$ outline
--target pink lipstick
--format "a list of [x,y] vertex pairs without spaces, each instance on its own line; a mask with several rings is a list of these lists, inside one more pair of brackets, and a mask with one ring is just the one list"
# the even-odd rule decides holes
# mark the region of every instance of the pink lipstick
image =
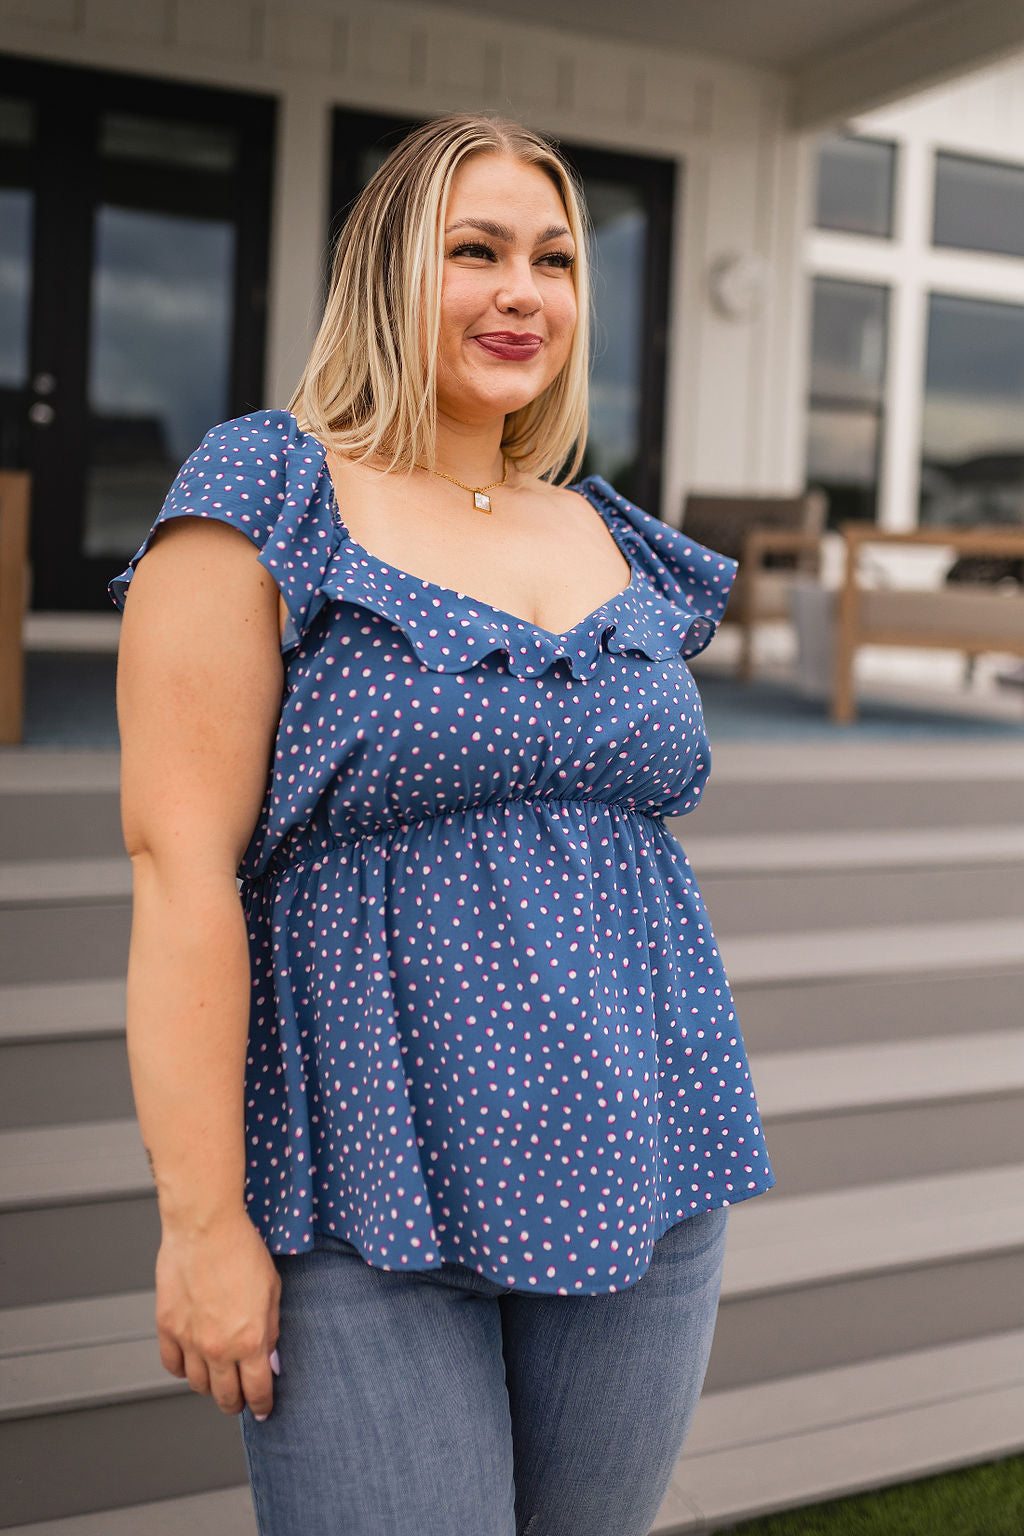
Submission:
[[543,338],[533,333],[498,332],[479,334],[473,337],[483,349],[493,356],[508,360],[522,361],[531,359],[536,356],[543,342]]

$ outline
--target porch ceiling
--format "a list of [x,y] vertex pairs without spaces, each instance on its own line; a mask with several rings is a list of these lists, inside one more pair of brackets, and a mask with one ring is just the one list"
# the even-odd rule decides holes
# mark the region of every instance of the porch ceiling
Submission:
[[441,0],[444,6],[579,31],[683,48],[745,64],[773,69],[787,75],[791,83],[791,121],[794,127],[816,129],[966,73],[1024,48],[1024,5],[1018,0],[805,0],[628,0],[451,0]]

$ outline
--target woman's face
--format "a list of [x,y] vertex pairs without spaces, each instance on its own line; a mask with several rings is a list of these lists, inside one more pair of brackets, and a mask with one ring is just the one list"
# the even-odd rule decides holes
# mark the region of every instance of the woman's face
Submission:
[[452,182],[445,221],[437,402],[442,414],[468,425],[480,425],[518,410],[540,395],[559,373],[569,354],[577,313],[572,271],[575,249],[559,192],[544,171],[501,154],[476,154],[460,165]]

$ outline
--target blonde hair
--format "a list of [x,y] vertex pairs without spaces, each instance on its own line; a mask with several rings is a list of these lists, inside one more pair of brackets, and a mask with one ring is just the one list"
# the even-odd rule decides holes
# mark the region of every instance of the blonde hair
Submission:
[[449,193],[457,168],[472,155],[497,152],[545,171],[560,194],[577,254],[571,272],[577,303],[577,318],[568,357],[559,374],[537,398],[506,417],[501,450],[518,469],[548,478],[573,455],[564,480],[571,479],[582,462],[587,432],[591,300],[588,255],[589,229],[584,198],[571,169],[548,142],[519,123],[487,115],[457,114],[433,119],[413,130],[388,156],[356,200],[336,244],[325,311],[304,371],[288,405],[301,427],[346,456],[362,460],[374,454],[389,459],[388,470],[411,469],[417,460],[433,468],[436,431],[436,392],[443,265],[443,229]]

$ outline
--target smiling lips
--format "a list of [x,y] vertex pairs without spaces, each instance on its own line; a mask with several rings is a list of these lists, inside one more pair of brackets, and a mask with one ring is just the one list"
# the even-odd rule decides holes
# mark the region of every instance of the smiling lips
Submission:
[[479,334],[473,337],[484,350],[493,356],[508,360],[520,361],[529,360],[536,356],[543,342],[543,338],[533,333],[498,332]]

